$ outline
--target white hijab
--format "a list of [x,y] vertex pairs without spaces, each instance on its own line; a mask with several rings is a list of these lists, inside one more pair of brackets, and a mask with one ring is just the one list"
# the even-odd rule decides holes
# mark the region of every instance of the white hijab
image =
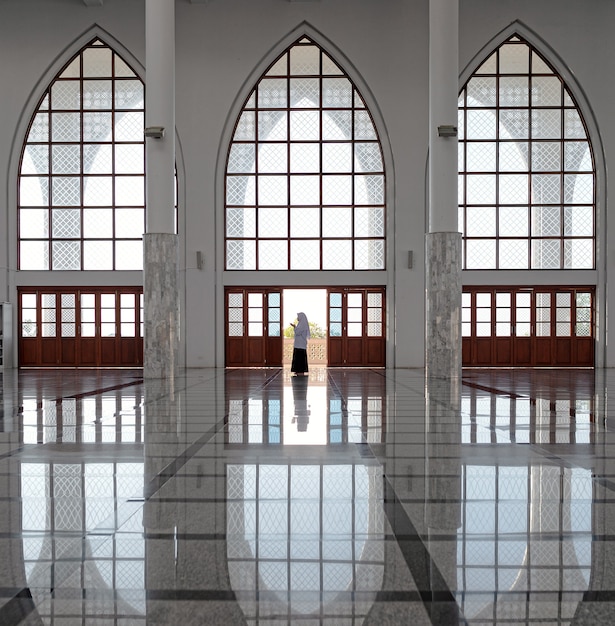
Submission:
[[295,328],[295,333],[304,334],[306,338],[310,338],[310,332],[309,325],[306,314],[300,311],[297,315],[298,322]]

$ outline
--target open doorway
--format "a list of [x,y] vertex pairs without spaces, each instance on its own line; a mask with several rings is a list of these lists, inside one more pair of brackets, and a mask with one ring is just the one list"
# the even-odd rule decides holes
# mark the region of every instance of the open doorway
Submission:
[[279,367],[291,364],[294,333],[291,324],[299,312],[304,312],[311,324],[312,338],[308,345],[308,363],[331,367],[384,367],[386,362],[385,289],[379,286],[355,287],[304,288],[260,287],[226,287],[225,292],[226,305],[225,318],[226,335],[225,342],[225,366],[230,367]]
[[327,366],[327,290],[320,288],[295,288],[283,290],[282,303],[282,309],[284,317],[282,321],[284,342],[283,351],[283,364],[288,365],[292,362],[293,340],[293,330],[290,324],[296,321],[297,312],[305,312],[310,326],[311,338],[308,344],[308,363],[315,366],[319,365]]

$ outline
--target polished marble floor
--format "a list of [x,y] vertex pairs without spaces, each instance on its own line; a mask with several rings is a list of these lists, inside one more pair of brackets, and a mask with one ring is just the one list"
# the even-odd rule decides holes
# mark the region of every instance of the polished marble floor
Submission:
[[426,380],[422,370],[312,369],[308,378],[294,378],[280,369],[229,370],[188,370],[173,381],[143,381],[140,370],[7,371],[1,376],[0,439],[0,624],[223,625],[495,624],[615,624],[615,416],[608,399],[615,389],[615,370],[464,370],[462,381]]

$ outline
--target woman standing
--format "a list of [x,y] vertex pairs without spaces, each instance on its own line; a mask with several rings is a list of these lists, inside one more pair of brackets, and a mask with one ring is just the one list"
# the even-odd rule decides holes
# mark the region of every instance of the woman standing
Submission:
[[307,342],[310,337],[310,333],[309,324],[305,313],[299,312],[297,315],[297,324],[291,322],[291,325],[294,329],[294,345],[291,369],[295,376],[302,376],[308,372],[307,351]]

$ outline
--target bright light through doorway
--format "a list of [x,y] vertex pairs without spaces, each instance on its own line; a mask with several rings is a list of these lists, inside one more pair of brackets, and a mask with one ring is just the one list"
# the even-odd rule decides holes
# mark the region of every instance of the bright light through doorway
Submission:
[[285,328],[295,321],[298,312],[305,312],[309,322],[314,322],[323,329],[326,329],[326,295],[327,293],[325,289],[283,289],[283,316],[284,314],[283,327]]
[[[327,325],[327,289],[311,288],[309,289],[283,289],[283,311],[282,328],[287,329],[291,323],[296,321],[297,313],[301,312],[305,313],[309,322],[315,324],[326,333]],[[289,350],[285,348],[284,355],[284,362],[289,362]],[[313,342],[319,341],[326,342],[326,338],[318,340],[314,337]],[[326,361],[318,364],[326,365]],[[308,358],[310,361],[310,356],[308,353]]]

